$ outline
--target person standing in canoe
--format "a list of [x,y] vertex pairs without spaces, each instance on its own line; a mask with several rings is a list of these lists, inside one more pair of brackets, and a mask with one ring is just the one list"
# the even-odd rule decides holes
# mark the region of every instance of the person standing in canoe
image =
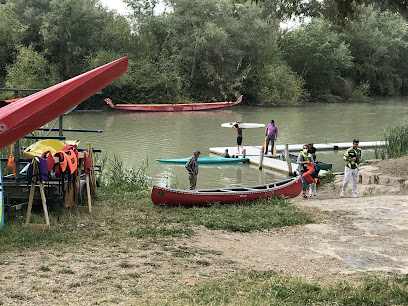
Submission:
[[241,147],[241,152],[243,152],[243,148],[242,143],[243,137],[242,132],[243,128],[240,128],[239,123],[240,122],[235,121],[233,127],[232,125],[233,129],[237,132],[237,150],[239,155],[240,153],[240,149]]
[[305,178],[303,176],[304,173],[308,171],[307,167],[312,163],[314,163],[314,160],[311,153],[309,152],[309,148],[307,144],[304,144],[302,150],[299,154],[297,160],[298,167],[298,171],[301,177],[302,183],[302,196],[305,200],[306,199],[308,198],[306,194],[307,187],[309,184]]
[[278,132],[278,128],[275,124],[274,120],[271,120],[269,124],[267,126],[265,131],[266,141],[265,150],[264,154],[266,155],[268,152],[269,141],[270,143],[271,141],[271,150],[270,150],[273,155],[275,155],[274,150],[275,142],[277,139]]
[[196,189],[198,170],[198,160],[197,160],[200,154],[201,154],[199,150],[198,151],[197,149],[193,151],[193,156],[190,157],[185,166],[189,174],[190,190]]
[[352,193],[352,198],[357,198],[357,189],[359,178],[359,167],[362,161],[362,151],[358,147],[359,143],[359,139],[353,139],[353,146],[348,149],[344,154],[343,159],[346,161],[345,168],[344,180],[340,197],[344,197],[347,186],[352,177],[353,178]]

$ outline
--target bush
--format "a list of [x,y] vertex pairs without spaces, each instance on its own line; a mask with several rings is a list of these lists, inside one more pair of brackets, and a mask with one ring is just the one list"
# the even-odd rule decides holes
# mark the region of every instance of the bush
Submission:
[[354,89],[349,100],[352,102],[367,102],[369,99],[370,88],[370,84],[368,82],[365,82],[361,83]]
[[294,105],[299,104],[300,100],[306,96],[306,92],[303,88],[304,84],[304,80],[291,70],[290,67],[285,64],[274,64],[265,66],[259,78],[258,100],[261,105]]
[[386,143],[384,148],[385,154],[381,154],[381,156],[389,158],[396,158],[408,155],[408,122],[401,122],[392,127],[388,128],[384,130],[384,139]]

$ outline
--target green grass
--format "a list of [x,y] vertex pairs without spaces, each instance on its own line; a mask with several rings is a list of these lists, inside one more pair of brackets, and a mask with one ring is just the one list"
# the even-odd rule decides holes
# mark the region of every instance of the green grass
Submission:
[[[285,277],[272,271],[257,272],[252,271],[248,272],[240,272],[227,278],[221,278],[213,280],[195,287],[180,288],[165,298],[170,303],[166,305],[406,305],[408,296],[408,277],[380,278],[374,277],[364,278],[356,285],[344,282],[339,282],[333,285],[325,286],[295,278]],[[161,304],[161,299],[157,298],[152,304]]]
[[384,141],[386,141],[386,144],[382,152],[375,153],[380,156],[384,159],[385,158],[391,159],[392,158],[396,158],[408,155],[408,122],[400,122],[393,126],[384,130]]
[[[65,246],[71,244],[99,241],[111,242],[122,241],[135,237],[141,239],[148,243],[154,243],[167,237],[189,237],[194,235],[194,226],[204,226],[210,229],[245,232],[314,222],[312,217],[299,211],[295,206],[281,198],[265,199],[253,202],[233,205],[214,205],[210,207],[178,208],[159,207],[152,204],[148,191],[144,190],[132,192],[124,192],[112,193],[109,188],[100,188],[98,199],[93,201],[93,214],[78,214],[67,209],[63,210],[58,209],[50,210],[50,216],[51,230],[34,230],[21,226],[25,221],[25,211],[5,215],[5,226],[0,231],[0,245],[5,246],[0,249],[0,253],[9,251],[43,247],[48,246]],[[34,213],[31,222],[44,223],[42,213]]]
[[[291,203],[281,198],[262,199],[254,202],[231,205],[214,205],[209,207],[179,208],[160,207],[153,205],[150,198],[143,167],[120,181],[112,175],[123,167],[119,162],[110,172],[104,174],[107,179],[98,192],[98,199],[93,201],[93,214],[79,214],[58,206],[50,207],[51,230],[33,230],[22,226],[25,220],[25,211],[6,215],[5,225],[0,231],[0,254],[15,251],[23,255],[26,250],[53,249],[69,247],[85,246],[89,249],[105,246],[116,247],[137,242],[140,250],[153,249],[152,257],[145,254],[145,262],[135,265],[127,258],[119,260],[114,266],[126,271],[121,280],[141,282],[145,280],[144,266],[156,271],[166,266],[166,262],[155,259],[153,254],[159,254],[162,258],[180,260],[184,263],[192,262],[198,267],[210,268],[216,264],[212,255],[222,255],[221,251],[201,249],[175,243],[174,237],[193,238],[197,226],[204,226],[209,229],[242,232],[260,231],[272,228],[310,223],[314,221],[311,216],[301,212]],[[287,276],[271,271],[242,271],[225,277],[209,277],[205,280],[201,278],[191,286],[176,286],[158,293],[155,289],[132,288],[133,297],[129,297],[132,304],[147,303],[153,305],[406,305],[407,298],[408,276],[388,278],[365,278],[355,283],[343,282],[326,286]],[[71,276],[80,278],[81,271],[75,268],[60,266],[39,265],[38,272],[42,275],[50,275],[53,271],[62,278]],[[108,275],[93,280],[95,286],[110,284],[117,276]],[[71,290],[88,286],[86,281],[76,281],[65,284]],[[18,302],[26,301],[29,297],[11,292],[7,295]],[[99,302],[106,300],[120,302],[119,294],[100,298]],[[35,212],[32,218],[33,222],[43,222],[42,213]],[[121,292],[126,282],[111,285]],[[169,275],[179,278],[183,277],[179,269]],[[117,251],[121,254],[128,254],[129,250],[123,247]],[[235,263],[224,263],[236,271]],[[122,188],[112,188],[113,184],[120,184]],[[0,265],[7,265],[7,261],[1,260]],[[133,178],[140,177],[135,185]],[[96,259],[95,264],[104,264]],[[92,274],[86,274],[88,278],[93,278]],[[142,272],[135,272],[136,268]]]
[[320,181],[320,186],[324,186],[325,184],[329,184],[335,181],[335,177],[336,177],[332,171],[333,170],[328,170],[330,171],[327,171],[325,175]]

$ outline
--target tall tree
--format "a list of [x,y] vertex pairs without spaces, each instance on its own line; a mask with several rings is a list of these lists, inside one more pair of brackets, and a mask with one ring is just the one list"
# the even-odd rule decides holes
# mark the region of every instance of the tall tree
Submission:
[[32,46],[26,47],[22,46],[18,49],[18,53],[14,63],[7,66],[7,71],[6,86],[12,88],[26,88],[43,89],[56,84],[60,81],[56,71],[56,66],[47,62],[43,55],[35,51]]
[[401,76],[403,73],[400,68],[406,60],[404,57],[408,51],[408,45],[407,36],[408,32],[405,20],[397,14],[388,11],[384,12],[379,12],[371,6],[364,9],[364,14],[356,21],[351,24],[351,30],[348,36],[351,50],[355,58],[355,63],[354,78],[357,83],[365,82],[369,82],[372,95],[394,95],[399,94],[402,87],[402,80]]
[[309,23],[296,30],[289,33],[282,39],[281,46],[285,58],[294,71],[298,73],[306,82],[306,87],[311,94],[312,98],[325,99],[331,95],[336,94],[335,89],[343,86],[345,73],[353,66],[353,59],[348,46],[339,34],[332,30],[329,23],[322,19],[316,18]]
[[98,49],[102,48],[100,37],[105,26],[107,15],[105,11],[98,5],[96,0],[51,0],[50,5],[50,10],[44,17],[44,22],[41,31],[44,41],[45,52],[48,58],[52,62],[59,63],[59,73],[63,79],[67,79],[76,75],[84,71],[84,61],[87,56]]
[[18,20],[18,16],[14,11],[14,4],[10,3],[6,3],[4,4],[0,4],[0,70],[0,84],[3,84],[6,73],[5,69],[7,64],[13,63],[13,55],[24,34],[27,29],[27,27]]

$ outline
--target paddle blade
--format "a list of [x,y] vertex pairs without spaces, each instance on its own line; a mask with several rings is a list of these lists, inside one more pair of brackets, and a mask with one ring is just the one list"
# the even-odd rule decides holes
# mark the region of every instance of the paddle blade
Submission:
[[276,144],[274,144],[273,151],[273,156],[276,156]]

